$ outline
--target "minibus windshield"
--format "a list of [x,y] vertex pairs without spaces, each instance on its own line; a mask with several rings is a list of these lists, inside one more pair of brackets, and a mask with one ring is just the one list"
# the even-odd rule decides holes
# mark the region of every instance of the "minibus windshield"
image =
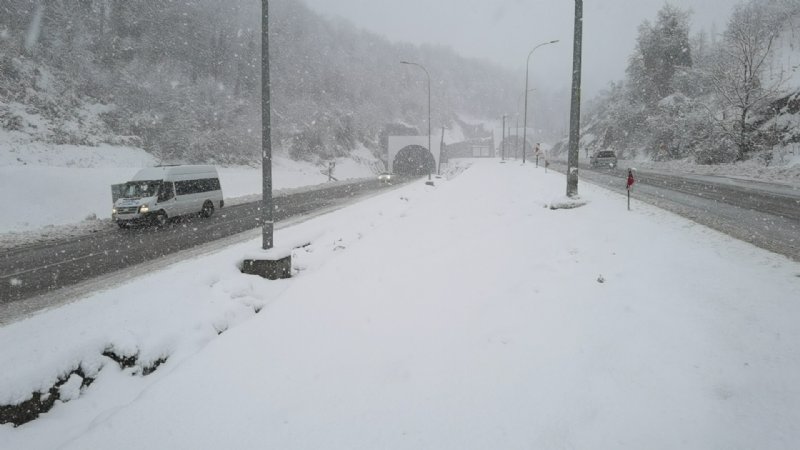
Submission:
[[136,181],[126,182],[123,193],[123,197],[128,198],[136,198],[151,197],[157,195],[159,189],[162,184],[162,180],[156,180],[152,181]]

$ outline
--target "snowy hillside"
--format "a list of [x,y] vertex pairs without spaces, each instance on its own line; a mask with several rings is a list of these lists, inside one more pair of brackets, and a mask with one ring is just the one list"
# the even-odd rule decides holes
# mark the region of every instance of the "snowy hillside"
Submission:
[[787,87],[795,90],[800,91],[800,46],[798,46],[798,36],[800,36],[800,18],[795,18],[785,32],[780,35],[775,45],[775,49],[772,57],[769,62],[768,73],[773,76],[781,76],[785,78]]
[[[27,0],[6,0],[0,8],[0,131],[36,135],[35,141],[59,144],[93,145],[103,143],[140,147],[164,163],[250,164],[259,161],[261,118],[260,3],[247,0],[175,2],[83,0],[70,9],[63,2],[35,4]],[[400,65],[401,60],[414,60],[426,65],[438,79],[433,122],[449,125],[459,111],[479,117],[495,117],[513,100],[516,77],[503,68],[460,56],[447,48],[393,43],[345,22],[320,16],[299,0],[277,0],[270,3],[273,142],[294,160],[331,160],[365,148],[380,155],[379,134],[391,123],[407,123],[420,130],[427,124],[424,73]]]

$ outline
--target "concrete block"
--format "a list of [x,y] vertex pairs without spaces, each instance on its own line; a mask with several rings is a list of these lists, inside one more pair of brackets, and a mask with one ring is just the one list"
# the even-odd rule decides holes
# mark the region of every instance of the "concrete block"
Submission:
[[292,264],[290,255],[279,258],[273,259],[245,259],[242,264],[241,270],[243,274],[257,275],[270,280],[274,280],[291,278]]

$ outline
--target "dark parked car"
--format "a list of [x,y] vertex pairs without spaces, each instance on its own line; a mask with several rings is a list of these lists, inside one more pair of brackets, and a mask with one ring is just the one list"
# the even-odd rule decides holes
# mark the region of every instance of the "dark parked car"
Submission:
[[617,158],[614,152],[606,150],[607,151],[600,151],[594,154],[590,159],[590,163],[591,167],[606,167],[615,168],[617,165]]

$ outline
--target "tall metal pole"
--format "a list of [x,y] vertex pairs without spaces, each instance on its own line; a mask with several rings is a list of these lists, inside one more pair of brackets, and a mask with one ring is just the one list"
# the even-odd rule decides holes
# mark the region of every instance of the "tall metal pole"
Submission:
[[504,114],[502,118],[503,120],[503,135],[501,143],[501,160],[504,161],[505,159],[506,137],[506,119],[507,115]]
[[574,48],[573,53],[573,71],[569,145],[567,176],[567,197],[574,197],[578,195],[578,172],[580,129],[580,114],[581,80],[582,40],[582,18],[583,4],[582,0],[575,0]]
[[272,157],[271,134],[271,118],[270,114],[271,108],[270,87],[269,40],[269,0],[262,0],[262,42],[261,73],[262,107],[262,175],[263,180],[262,189],[263,195],[261,208],[262,232],[262,249],[267,250],[273,248],[274,219],[272,193],[272,170],[271,161]]
[[529,64],[530,58],[533,52],[532,50],[528,55],[528,59],[526,65],[526,82],[524,95],[525,99],[524,104],[524,113],[523,130],[522,153],[522,163],[525,164],[526,160],[527,126],[527,121],[528,99],[528,76]]
[[444,140],[445,131],[446,127],[442,125],[442,134],[440,144],[440,153],[439,162],[437,170],[437,174],[441,175],[441,167],[442,159],[444,158],[444,154],[443,152],[445,147]]
[[519,126],[520,108],[520,104],[527,91],[522,93],[521,93],[518,99],[517,111],[516,118],[515,143],[515,161],[518,157],[519,151]]
[[[427,77],[428,99],[428,149],[432,156],[431,139],[431,78],[429,73],[427,69],[422,65],[417,63],[405,61],[401,61],[401,64],[411,65],[419,67],[424,71]],[[431,170],[429,165],[428,168],[428,179],[431,180]],[[440,157],[441,160],[441,154]]]
[[[515,161],[518,157],[519,151],[519,127],[520,109],[521,103],[525,94],[525,92],[519,94],[518,99],[516,117],[515,140]],[[527,90],[526,92],[531,92],[537,90],[534,88]]]
[[[432,156],[431,138],[432,134],[431,127],[431,81],[430,76],[427,70],[425,70],[427,76],[428,98],[428,149]],[[429,166],[428,176],[428,180],[431,180],[431,171]],[[441,161],[441,153],[439,158]],[[437,169],[437,176],[439,173]]]
[[525,164],[526,158],[526,150],[525,145],[527,141],[527,123],[528,101],[528,95],[529,69],[530,59],[536,49],[542,46],[557,43],[559,40],[554,40],[548,42],[542,43],[534,47],[529,54],[526,63],[526,73],[525,96],[525,108],[524,113],[523,136],[523,164]]

